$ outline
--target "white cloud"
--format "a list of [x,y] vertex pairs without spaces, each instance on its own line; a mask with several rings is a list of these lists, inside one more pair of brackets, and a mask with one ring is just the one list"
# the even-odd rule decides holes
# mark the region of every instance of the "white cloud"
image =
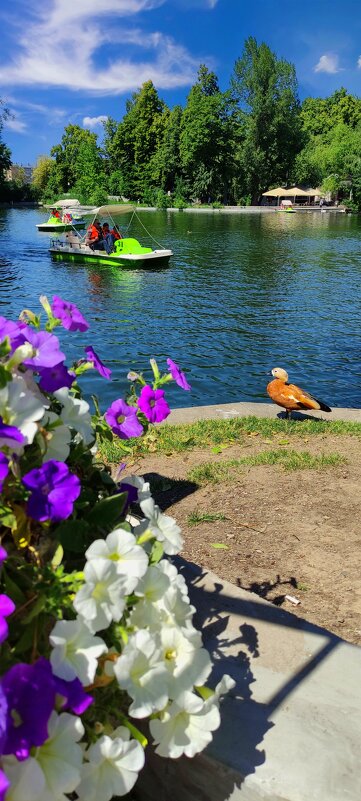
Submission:
[[[193,82],[200,60],[192,57],[186,49],[161,32],[145,33],[133,27],[129,18],[143,12],[162,6],[166,0],[100,0],[49,0],[45,7],[41,0],[36,0],[28,9],[29,17],[18,34],[12,62],[0,65],[1,75],[0,83],[5,86],[24,86],[65,87],[74,91],[81,90],[90,94],[120,94],[135,90],[146,80],[152,80],[157,88],[164,89],[188,85]],[[110,57],[106,49],[113,55],[116,43],[121,45],[118,56]],[[134,58],[134,47],[140,48],[138,54]],[[131,46],[131,56],[126,49],[127,44]],[[215,0],[206,0],[214,4]]]
[[361,54],[358,59],[358,60],[357,64],[358,68],[361,68]]
[[3,124],[4,128],[18,133],[24,133],[27,129],[27,125],[23,119],[22,121],[21,115],[17,113],[14,109],[10,109],[10,116],[4,120]]
[[339,66],[339,57],[335,54],[329,53],[321,56],[318,63],[315,65],[314,70],[316,72],[323,72],[331,74],[334,74],[342,70]]
[[99,115],[101,116],[94,117],[90,117],[88,116],[84,117],[82,123],[84,128],[94,128],[98,126],[101,126],[108,118],[108,116],[104,115]]

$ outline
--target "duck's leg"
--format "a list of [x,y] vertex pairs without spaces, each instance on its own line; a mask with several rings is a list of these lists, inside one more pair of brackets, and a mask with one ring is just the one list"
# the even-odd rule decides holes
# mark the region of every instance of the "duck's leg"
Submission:
[[289,420],[293,418],[291,418],[292,412],[292,410],[288,409],[284,410],[286,411],[286,420]]

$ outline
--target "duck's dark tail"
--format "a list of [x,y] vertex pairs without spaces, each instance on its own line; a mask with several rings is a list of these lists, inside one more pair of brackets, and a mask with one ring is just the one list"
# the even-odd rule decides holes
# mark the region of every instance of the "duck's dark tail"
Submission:
[[329,406],[319,399],[315,398],[315,399],[319,405],[320,409],[321,410],[327,412],[331,412],[332,410]]

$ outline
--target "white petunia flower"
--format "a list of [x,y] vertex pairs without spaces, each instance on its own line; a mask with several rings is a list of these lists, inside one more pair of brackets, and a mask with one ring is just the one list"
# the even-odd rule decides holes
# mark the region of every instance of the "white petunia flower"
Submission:
[[86,557],[88,561],[103,559],[109,561],[113,564],[118,575],[122,577],[125,594],[130,594],[136,587],[140,578],[146,573],[148,566],[148,558],[143,548],[137,544],[133,534],[121,528],[117,528],[108,535],[105,540],[100,539],[93,542],[86,552]]
[[190,604],[188,596],[182,594],[177,585],[171,586],[164,595],[161,602],[163,613],[164,622],[169,626],[173,625],[188,628],[191,624],[191,620],[196,610],[194,606]]
[[130,740],[130,731],[124,727],[118,727],[111,736],[104,735],[86,751],[84,756],[88,763],[83,765],[81,781],[77,788],[77,794],[81,801],[109,801],[114,797],[118,797],[128,794],[133,787],[138,777],[139,771],[143,768],[145,759],[143,747],[134,739]]
[[158,631],[163,626],[178,626],[186,628],[191,627],[191,619],[195,611],[194,607],[190,605],[188,596],[179,587],[171,571],[168,577],[167,570],[164,566],[167,560],[162,560],[156,565],[150,566],[146,574],[140,581],[134,593],[142,599],[134,607],[130,615],[129,622],[133,628],[147,628],[153,631]]
[[69,392],[69,388],[63,387],[53,393],[54,397],[62,404],[62,408],[60,416],[64,424],[72,428],[80,434],[85,444],[89,444],[94,441],[95,435],[91,423],[91,416],[89,412],[89,404],[84,400],[76,398]]
[[168,702],[167,683],[168,675],[160,649],[157,645],[153,636],[145,630],[140,630],[130,637],[123,651],[114,666],[114,673],[121,689],[125,689],[133,701],[129,709],[130,715],[137,718],[146,717],[156,711],[162,710]]
[[151,497],[150,492],[150,484],[144,481],[142,477],[136,475],[126,476],[121,479],[121,475],[117,477],[120,478],[122,483],[129,484],[137,489],[137,500],[139,504],[141,500],[144,500]]
[[158,569],[162,571],[167,577],[168,575],[169,580],[172,585],[176,584],[179,589],[181,594],[188,597],[188,587],[186,581],[184,577],[171,562],[167,559],[161,559],[157,565]]
[[212,665],[208,652],[203,648],[200,633],[194,629],[190,630],[187,637],[184,631],[176,627],[163,627],[159,634],[163,659],[169,674],[169,694],[171,698],[176,699],[178,695],[186,690],[192,690],[194,686],[202,686],[210,674]]
[[155,752],[163,757],[177,758],[184,754],[189,757],[193,757],[205,748],[212,739],[212,732],[220,726],[220,715],[217,703],[212,698],[204,701],[198,696],[190,692],[185,692],[165,710],[160,714],[159,719],[154,719],[149,722],[150,731],[156,746]]
[[108,627],[112,620],[118,622],[122,616],[125,607],[123,579],[117,575],[114,565],[108,560],[101,559],[87,562],[84,569],[85,582],[75,596],[73,603],[74,607],[89,629],[93,633]]
[[141,597],[144,597],[149,602],[155,602],[161,599],[170,586],[170,580],[159,567],[160,563],[149,566],[145,574],[139,583],[135,594]]
[[79,618],[72,621],[58,620],[48,638],[53,648],[50,657],[53,673],[57,676],[68,681],[78,678],[85,687],[92,683],[97,669],[99,656],[107,652],[107,646],[101,638],[93,635],[83,621]]
[[143,533],[149,529],[157,539],[163,544],[164,552],[169,555],[177,554],[183,547],[184,541],[181,535],[181,529],[173,518],[162,513],[150,496],[140,501],[140,506],[144,515],[147,519],[141,523],[136,532]]
[[10,783],[10,786],[6,794],[6,801],[33,801],[33,799],[40,799],[45,791],[45,776],[36,759],[30,757],[26,760],[22,761],[18,761],[15,756],[3,756],[1,760],[3,768]]
[[232,689],[234,688],[236,684],[235,680],[231,678],[228,674],[224,674],[221,680],[216,686],[214,693],[219,702],[221,697],[226,694]]
[[38,384],[35,380],[33,371],[30,368],[24,371],[26,372],[16,373],[23,378],[28,389],[43,405],[45,408],[49,408],[50,404],[49,400],[41,391]]
[[34,756],[22,762],[18,762],[15,757],[3,757],[3,766],[11,784],[5,801],[61,801],[68,801],[66,794],[73,792],[79,784],[81,767],[83,759],[83,749],[77,744],[84,733],[84,728],[79,717],[64,713],[59,715],[53,711],[48,723],[49,737],[44,744],[35,750]]
[[[44,406],[37,396],[28,390],[26,383],[20,375],[14,374],[12,380],[3,387],[0,391],[0,415],[5,423],[8,425],[16,426],[26,438],[27,442],[24,444],[31,444],[38,429],[37,422],[43,417],[44,411]],[[23,445],[18,448],[14,448],[14,450],[23,450]]]
[[[62,423],[58,415],[47,410],[42,420],[42,428],[47,430],[42,430],[42,434],[45,443],[46,451],[43,457],[43,463],[52,459],[65,462],[70,452],[71,433],[69,428]],[[59,424],[55,426],[54,425],[58,420]],[[51,428],[46,429],[50,424]]]

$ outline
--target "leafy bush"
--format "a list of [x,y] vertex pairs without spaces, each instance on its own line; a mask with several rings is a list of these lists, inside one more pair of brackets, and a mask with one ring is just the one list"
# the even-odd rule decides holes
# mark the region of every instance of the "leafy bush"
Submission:
[[[92,417],[77,380],[90,368],[109,381],[111,373],[90,345],[85,348],[85,356],[68,368],[54,329],[60,324],[69,331],[86,331],[89,325],[75,305],[54,295],[52,304],[44,297],[40,298],[47,319],[43,330],[40,316],[26,309],[16,322],[0,317],[0,562],[2,566],[0,578],[0,796],[22,801],[25,797],[42,801],[59,801],[69,795],[82,801],[107,801],[130,792],[144,763],[145,737],[133,722],[147,717],[156,752],[163,757],[194,756],[208,744],[220,722],[219,698],[234,682],[225,676],[214,691],[204,686],[213,666],[192,621],[193,611],[184,579],[170,560],[182,547],[181,532],[174,519],[162,513],[151,497],[149,486],[141,477],[126,475],[126,459],[136,453],[138,442],[150,426],[165,419],[170,413],[163,388],[173,379],[184,390],[191,389],[182,370],[169,358],[164,375],[151,358],[152,382],[148,384],[141,373],[129,372],[131,387],[127,400],[116,399],[102,415],[96,398]],[[115,476],[97,457],[97,441],[121,442],[121,462]]]

